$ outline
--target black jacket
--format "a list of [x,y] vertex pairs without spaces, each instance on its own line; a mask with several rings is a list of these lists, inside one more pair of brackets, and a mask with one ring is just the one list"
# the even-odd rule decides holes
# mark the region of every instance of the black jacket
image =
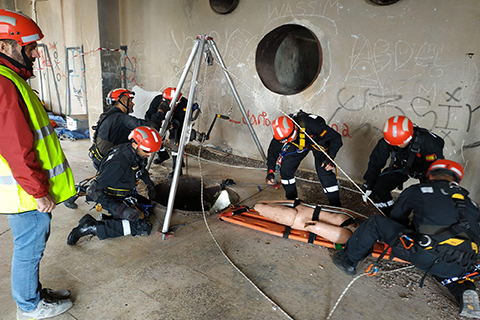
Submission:
[[[182,123],[183,123],[184,118],[186,110],[188,100],[186,98],[182,97],[181,97],[179,102],[174,108],[172,119],[176,120]],[[149,108],[146,112],[145,115],[145,119],[148,120],[152,119],[152,118],[157,112],[160,105],[163,100],[163,95],[157,95],[152,101],[150,104]]]
[[[432,180],[427,182],[413,185],[403,191],[394,205],[389,217],[394,220],[406,226],[408,223],[408,217],[413,211],[412,223],[415,231],[425,234],[434,234],[457,222],[457,211],[454,202],[451,197],[451,193],[452,189],[448,181],[440,180]],[[458,187],[461,192],[465,197],[466,207],[465,212],[469,215],[473,217],[475,221],[480,222],[480,212],[477,206],[468,197],[468,191],[462,188]]]
[[[460,276],[469,270],[470,266],[478,261],[478,253],[477,249],[480,244],[480,210],[468,197],[468,191],[447,181],[439,180],[435,180],[424,183],[416,184],[404,190],[396,201],[389,217],[413,231],[406,231],[415,241],[415,246],[409,250],[409,260],[419,269],[443,278],[448,278],[454,276]],[[457,209],[455,201],[452,197],[453,193],[462,195],[465,199],[460,203],[464,205],[464,209]],[[412,226],[408,226],[410,213]]]
[[[415,127],[412,140],[408,146],[402,149],[396,146],[392,146],[385,141],[385,139],[380,139],[371,154],[367,170],[364,176],[365,183],[371,188],[389,159],[393,154],[394,159],[393,163],[389,163],[389,170],[396,170],[400,169],[410,176],[419,179],[424,179],[426,172],[433,161],[444,158],[443,152],[444,140],[436,135],[423,128]],[[413,153],[413,162],[410,168],[406,167]],[[416,148],[418,152],[413,152]]]
[[111,147],[128,142],[128,136],[133,129],[140,126],[149,126],[158,130],[165,117],[164,113],[160,112],[157,112],[152,116],[150,120],[144,120],[129,115],[122,112],[122,110],[116,107],[112,107],[109,111],[101,115],[97,123],[96,133],[94,135],[94,143],[102,155],[105,156]]
[[99,169],[99,175],[96,179],[96,189],[99,193],[98,202],[109,211],[114,210],[121,202],[121,197],[117,197],[116,192],[127,195],[133,195],[136,184],[139,179],[143,180],[147,186],[154,185],[146,168],[147,160],[137,155],[130,142],[115,147],[109,152],[102,162]]
[[[296,115],[292,116],[295,122],[301,125],[304,123],[306,132],[317,144],[326,149],[327,153],[333,160],[343,144],[342,142],[341,135],[329,126],[328,126],[323,118],[319,116],[306,113],[300,110]],[[270,143],[268,150],[267,163],[268,170],[275,170],[276,162],[281,152],[281,150],[284,144],[273,138]],[[299,131],[295,140],[289,143],[288,153],[298,150],[297,144],[298,145],[300,137],[300,131]],[[305,149],[309,148],[311,149],[315,146],[308,137],[305,137]],[[301,119],[303,116],[303,122]]]

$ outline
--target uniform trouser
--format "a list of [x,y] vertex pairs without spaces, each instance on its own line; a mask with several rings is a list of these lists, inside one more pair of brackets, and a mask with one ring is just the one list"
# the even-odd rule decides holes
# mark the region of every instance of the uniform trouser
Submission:
[[[353,234],[346,243],[344,250],[340,252],[343,259],[350,265],[355,266],[362,260],[371,253],[373,246],[378,240],[392,246],[392,255],[406,261],[412,261],[409,250],[405,249],[398,240],[399,235],[403,234],[405,227],[395,221],[383,216],[378,215],[374,215],[362,224]],[[471,281],[466,281],[463,283],[454,282],[446,286],[459,303],[460,303],[464,291],[470,289],[476,289]],[[445,278],[433,275],[439,282]],[[459,274],[452,274],[450,277],[459,276]],[[411,263],[416,264],[416,262]]]
[[97,235],[100,240],[130,235],[135,236],[146,235],[150,235],[152,224],[146,218],[136,221],[132,221],[116,219],[106,219],[97,223]]
[[310,148],[300,153],[292,153],[285,156],[281,164],[280,172],[282,185],[285,191],[285,195],[287,199],[292,200],[296,199],[298,196],[295,178],[294,176],[302,160],[306,157],[310,150],[313,150],[315,161],[315,165],[318,177],[323,187],[323,189],[329,201],[329,205],[341,207],[339,192],[338,182],[334,171],[328,171],[321,165],[326,158],[326,155],[322,152]]
[[404,170],[394,170],[396,171],[385,172],[381,173],[372,188],[373,198],[375,205],[380,208],[385,215],[389,216],[394,204],[393,198],[390,192],[409,179],[409,176],[402,171]]

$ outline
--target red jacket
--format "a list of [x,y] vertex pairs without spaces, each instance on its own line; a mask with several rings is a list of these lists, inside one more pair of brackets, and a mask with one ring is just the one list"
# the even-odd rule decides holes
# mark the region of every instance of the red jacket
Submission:
[[[10,167],[14,177],[21,187],[29,194],[36,198],[41,198],[48,194],[49,186],[48,179],[37,160],[33,145],[34,139],[28,123],[29,116],[27,108],[21,95],[14,84],[8,79],[0,75],[0,153],[5,159]],[[0,64],[11,69],[26,80],[32,76],[31,72],[12,63],[0,54]]]

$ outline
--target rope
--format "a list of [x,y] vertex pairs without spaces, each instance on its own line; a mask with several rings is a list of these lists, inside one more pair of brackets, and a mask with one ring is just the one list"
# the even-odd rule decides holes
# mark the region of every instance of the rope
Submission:
[[[326,319],[327,320],[331,319],[331,317],[334,312],[342,299],[348,290],[353,284],[353,283],[361,277],[367,275],[367,273],[364,273],[360,275],[355,277],[347,286],[342,293],[336,302],[334,306],[330,312]],[[386,271],[380,271],[377,273],[391,273],[415,267],[413,266],[414,265],[400,268],[394,270]]]
[[[234,269],[239,273],[266,299],[272,304],[272,310],[279,310],[289,319],[294,320],[291,316],[269,297],[251,280],[240,270],[228,256],[221,247],[217,241],[211,230],[207,221],[207,216],[205,212],[204,201],[204,195],[203,191],[204,181],[201,162],[202,158],[200,157],[203,146],[203,143],[201,143],[198,152],[197,161],[198,159],[200,177],[201,181],[200,192],[200,199],[203,217],[204,222],[207,229],[212,239],[217,247],[221,253]],[[203,82],[203,89],[205,87]],[[205,73],[205,79],[206,77],[206,71]],[[183,125],[188,125],[187,123]]]
[[251,280],[241,271],[227,255],[223,250],[217,241],[211,230],[207,221],[207,217],[205,213],[203,198],[203,176],[201,166],[201,160],[200,156],[202,147],[199,148],[198,158],[199,168],[201,180],[201,202],[203,217],[206,227],[215,244],[221,253],[225,258],[237,272],[241,274],[244,278],[246,280],[266,299],[272,304],[272,310],[279,310],[289,319],[294,319],[290,315],[277,304],[270,298]]
[[[72,59],[77,57],[82,56],[98,51],[104,51],[119,52],[124,49],[114,49],[106,48],[98,47],[100,48],[93,49],[89,51],[73,55],[72,57],[65,60],[66,61],[68,61]],[[47,61],[51,63],[40,68],[34,69],[34,71],[43,70],[49,68],[54,67],[62,63],[62,61],[58,61],[53,64],[52,65],[51,61]]]
[[[222,162],[211,160],[204,158],[199,158],[201,161],[215,164],[228,167],[235,168],[250,170],[257,170],[262,171],[266,170],[264,168],[252,167],[236,165],[227,164]],[[319,181],[311,180],[295,176],[296,179],[302,181],[317,184],[321,184]],[[363,194],[362,193],[356,190],[340,185],[339,187],[346,190],[359,194]],[[187,153],[186,156],[196,157],[192,155]]]

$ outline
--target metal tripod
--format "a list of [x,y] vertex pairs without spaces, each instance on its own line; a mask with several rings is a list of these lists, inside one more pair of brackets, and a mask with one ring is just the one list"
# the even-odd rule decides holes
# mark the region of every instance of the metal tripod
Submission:
[[212,49],[217,59],[223,70],[229,85],[245,120],[250,132],[261,155],[265,163],[266,161],[266,156],[255,132],[249,120],[240,98],[226,69],[224,62],[212,37],[202,34],[197,37],[178,84],[173,98],[170,104],[170,109],[167,113],[164,121],[160,130],[160,134],[163,140],[168,129],[174,108],[188,73],[196,56],[195,68],[193,73],[185,116],[178,148],[178,153],[168,199],[167,209],[162,230],[162,239],[166,239],[166,235],[168,232],[176,194],[181,167],[184,149],[185,144],[189,142],[189,138],[192,130],[191,116],[198,76],[202,59],[202,55],[205,51],[206,58],[208,65],[213,65],[213,58],[210,48]]

